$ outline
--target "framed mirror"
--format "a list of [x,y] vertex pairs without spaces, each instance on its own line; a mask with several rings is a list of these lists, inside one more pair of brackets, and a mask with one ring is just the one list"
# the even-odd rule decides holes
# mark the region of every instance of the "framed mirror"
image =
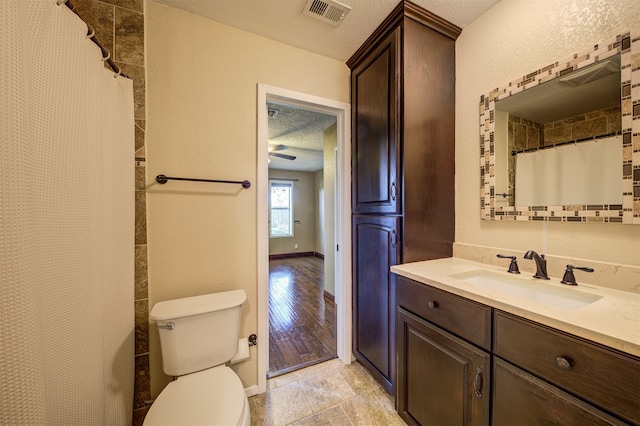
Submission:
[[481,218],[487,220],[528,221],[547,221],[640,224],[640,31],[629,31],[606,40],[586,50],[537,70],[494,90],[480,97],[480,128]]

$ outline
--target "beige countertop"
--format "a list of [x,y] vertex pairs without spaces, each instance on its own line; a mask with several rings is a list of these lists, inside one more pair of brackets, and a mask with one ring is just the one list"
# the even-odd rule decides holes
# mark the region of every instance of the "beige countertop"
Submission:
[[[503,268],[458,258],[447,258],[392,266],[391,271],[397,274],[414,280],[519,316],[613,348],[640,357],[640,294],[611,289],[588,284],[580,284],[580,271],[576,271],[578,286],[568,286],[560,283],[560,278],[554,277],[547,281],[533,278],[531,273],[527,272],[517,275],[507,273],[508,259]],[[479,271],[487,272],[498,279],[515,280],[534,289],[540,289],[563,295],[573,295],[589,297],[600,296],[600,299],[586,306],[565,308],[532,300],[524,295],[516,295],[511,292],[488,288],[480,284],[464,281],[465,274],[472,276]]]

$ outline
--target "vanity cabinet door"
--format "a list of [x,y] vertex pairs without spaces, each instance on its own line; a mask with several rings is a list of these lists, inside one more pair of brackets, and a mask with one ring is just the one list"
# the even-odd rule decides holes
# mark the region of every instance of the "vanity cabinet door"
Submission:
[[397,328],[398,367],[397,386],[397,409],[402,418],[409,424],[422,425],[485,425],[489,424],[490,354],[458,338],[434,325],[403,309],[398,307]]
[[614,418],[552,385],[535,377],[516,367],[496,357],[494,361],[492,424],[496,426],[531,425],[578,425],[585,426],[608,425],[623,425],[626,424]]

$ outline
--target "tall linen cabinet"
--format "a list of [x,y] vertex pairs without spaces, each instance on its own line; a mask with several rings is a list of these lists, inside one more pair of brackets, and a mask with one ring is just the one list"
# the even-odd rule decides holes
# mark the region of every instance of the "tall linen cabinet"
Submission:
[[395,393],[396,355],[394,340],[396,307],[394,278],[388,267],[396,264],[451,256],[454,237],[454,155],[455,41],[461,29],[408,1],[401,2],[347,63],[351,71],[352,133],[352,192],[353,346],[355,356],[390,392]]

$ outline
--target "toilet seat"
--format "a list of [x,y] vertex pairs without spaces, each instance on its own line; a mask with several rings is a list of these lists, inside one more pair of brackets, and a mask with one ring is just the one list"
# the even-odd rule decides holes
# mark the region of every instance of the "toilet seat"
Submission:
[[180,377],[166,386],[152,405],[145,418],[144,425],[148,426],[165,425],[241,425],[250,423],[248,401],[242,383],[237,375],[229,367],[220,366]]

